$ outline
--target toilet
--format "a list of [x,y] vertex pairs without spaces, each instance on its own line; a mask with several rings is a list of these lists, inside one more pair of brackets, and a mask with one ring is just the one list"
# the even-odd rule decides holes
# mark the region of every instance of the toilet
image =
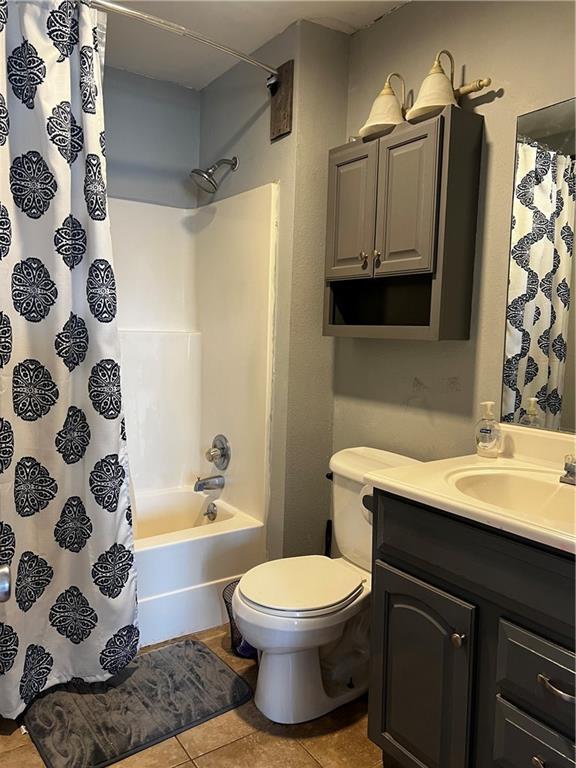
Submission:
[[316,555],[278,559],[258,565],[241,578],[232,600],[233,613],[239,629],[245,639],[259,651],[259,667],[255,699],[256,706],[271,721],[288,724],[312,720],[362,695],[368,688],[369,620],[368,606],[371,589],[371,563],[372,529],[371,513],[362,505],[362,498],[372,493],[372,488],[364,484],[364,476],[370,472],[419,462],[413,459],[385,451],[362,447],[343,450],[333,456],[329,465],[333,475],[333,532],[339,556],[332,558]]

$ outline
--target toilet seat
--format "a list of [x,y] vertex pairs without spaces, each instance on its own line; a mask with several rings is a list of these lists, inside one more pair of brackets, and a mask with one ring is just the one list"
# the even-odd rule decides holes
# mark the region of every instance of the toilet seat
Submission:
[[368,574],[364,575],[361,570],[348,565],[340,559],[334,560],[327,557],[312,555],[308,556],[288,558],[270,561],[257,566],[243,576],[237,587],[244,601],[257,611],[271,615],[292,618],[309,618],[323,616],[342,610],[356,600],[364,590]]

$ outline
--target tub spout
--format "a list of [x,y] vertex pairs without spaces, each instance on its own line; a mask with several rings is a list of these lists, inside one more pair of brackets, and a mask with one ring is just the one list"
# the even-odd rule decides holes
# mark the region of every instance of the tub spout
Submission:
[[206,478],[198,478],[194,486],[194,491],[199,492],[224,489],[225,483],[225,478],[221,475],[216,475]]

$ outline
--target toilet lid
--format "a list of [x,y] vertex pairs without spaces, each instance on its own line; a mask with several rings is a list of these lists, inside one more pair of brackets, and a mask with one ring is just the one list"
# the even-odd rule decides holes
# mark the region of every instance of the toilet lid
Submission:
[[281,559],[267,562],[253,568],[241,578],[238,588],[244,598],[266,612],[282,613],[286,615],[297,614],[320,615],[334,611],[353,601],[363,590],[364,579],[361,572],[339,561],[322,556],[305,556]]

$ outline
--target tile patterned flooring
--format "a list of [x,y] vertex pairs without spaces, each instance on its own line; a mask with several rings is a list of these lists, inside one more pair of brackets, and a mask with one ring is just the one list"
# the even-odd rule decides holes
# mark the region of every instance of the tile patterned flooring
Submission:
[[[366,698],[364,697],[313,722],[290,726],[283,726],[269,722],[256,708],[253,701],[162,742],[115,764],[119,768],[382,768],[381,752],[367,738]],[[43,763],[27,735],[22,734],[14,722],[0,719],[0,768],[43,768]],[[255,662],[237,658],[230,652],[229,639],[225,627],[205,631],[192,636],[203,641],[232,668],[254,687],[256,676]]]

